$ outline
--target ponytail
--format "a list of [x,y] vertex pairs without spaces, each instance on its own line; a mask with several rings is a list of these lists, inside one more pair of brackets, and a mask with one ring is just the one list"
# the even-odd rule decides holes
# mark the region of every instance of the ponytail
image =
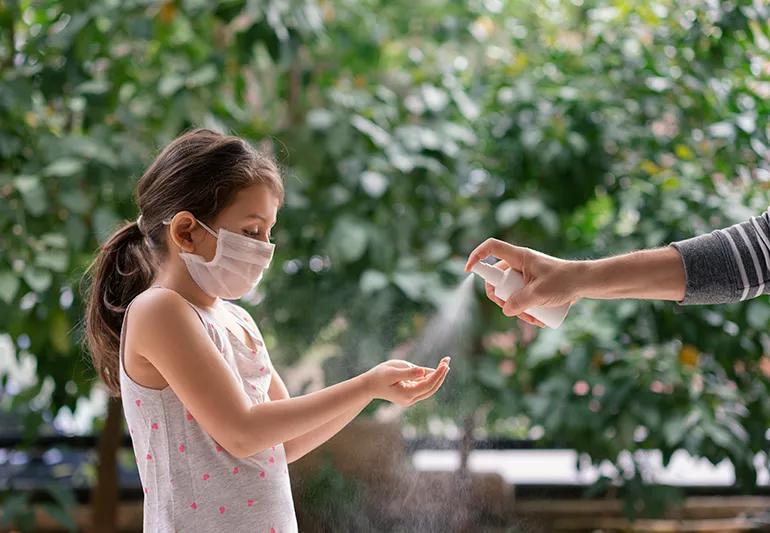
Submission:
[[139,226],[140,221],[133,221],[122,226],[102,245],[97,256],[86,272],[86,287],[84,297],[86,303],[85,318],[86,343],[90,351],[95,369],[107,387],[112,396],[120,396],[119,369],[119,353],[122,325],[125,312],[128,305],[135,297],[151,285],[154,275],[153,256],[147,241]]

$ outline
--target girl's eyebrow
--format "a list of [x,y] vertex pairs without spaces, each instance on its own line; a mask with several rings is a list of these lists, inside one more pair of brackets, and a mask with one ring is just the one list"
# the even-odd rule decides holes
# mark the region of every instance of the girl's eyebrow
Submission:
[[267,218],[261,215],[256,213],[248,214],[246,218],[254,218],[259,219],[267,223],[269,222]]

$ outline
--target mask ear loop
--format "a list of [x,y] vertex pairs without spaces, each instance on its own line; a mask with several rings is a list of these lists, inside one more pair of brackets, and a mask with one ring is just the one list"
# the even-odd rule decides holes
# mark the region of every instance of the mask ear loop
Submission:
[[[216,239],[218,239],[218,237],[217,233],[213,231],[210,227],[195,217],[193,216],[194,220],[199,224],[207,231]],[[162,221],[163,226],[164,225],[169,225],[171,224],[171,220],[170,218]]]

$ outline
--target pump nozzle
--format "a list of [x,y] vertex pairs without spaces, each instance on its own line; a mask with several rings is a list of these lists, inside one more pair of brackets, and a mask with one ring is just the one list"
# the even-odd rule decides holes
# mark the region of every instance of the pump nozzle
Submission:
[[478,262],[472,267],[471,271],[479,276],[494,286],[497,286],[502,280],[505,274],[503,271],[490,264],[482,262]]

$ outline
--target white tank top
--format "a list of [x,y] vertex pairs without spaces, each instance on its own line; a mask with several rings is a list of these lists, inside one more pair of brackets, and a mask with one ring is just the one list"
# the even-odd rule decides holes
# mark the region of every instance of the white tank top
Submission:
[[[195,420],[169,386],[159,390],[142,386],[129,378],[124,365],[124,353],[127,311],[124,315],[120,346],[120,383],[123,410],[130,433],[144,495],[143,532],[148,533],[244,532],[277,533],[292,533],[298,531],[284,448],[282,444],[242,459],[234,457],[221,447]],[[271,380],[269,357],[260,332],[251,324],[247,312],[237,305],[218,299],[215,305],[227,308],[251,337],[256,350],[251,350],[222,324],[217,322],[211,312],[190,303],[229,367],[238,375],[244,391],[255,404],[269,401],[268,390]]]

